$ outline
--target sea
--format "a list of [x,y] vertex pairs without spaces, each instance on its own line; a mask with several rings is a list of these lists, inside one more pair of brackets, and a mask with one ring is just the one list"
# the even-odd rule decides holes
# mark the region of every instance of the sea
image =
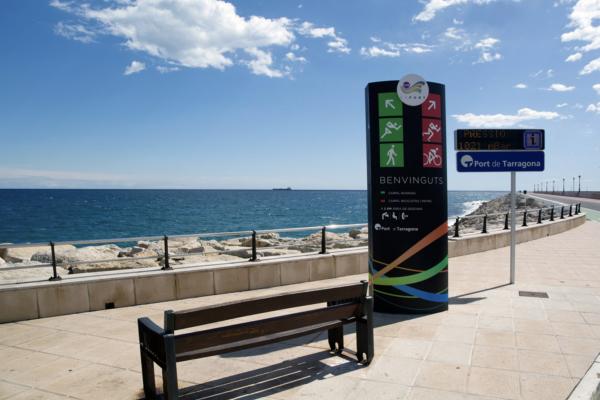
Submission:
[[[0,189],[0,243],[35,243],[40,242],[119,238],[127,237],[221,232],[360,223],[367,223],[367,192],[363,190],[188,190],[28,189]],[[501,196],[506,192],[484,191],[449,191],[448,212],[450,217],[464,215],[476,209],[482,202]]]

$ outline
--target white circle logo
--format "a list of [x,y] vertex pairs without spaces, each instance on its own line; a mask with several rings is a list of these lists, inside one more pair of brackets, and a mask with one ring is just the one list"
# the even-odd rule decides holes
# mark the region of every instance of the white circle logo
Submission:
[[408,106],[417,106],[422,104],[427,99],[429,92],[429,88],[427,83],[422,76],[414,74],[408,74],[401,79],[398,83],[397,89],[397,93],[401,101]]
[[462,166],[466,168],[470,168],[473,164],[473,158],[469,155],[465,155],[463,156],[462,156],[460,161]]

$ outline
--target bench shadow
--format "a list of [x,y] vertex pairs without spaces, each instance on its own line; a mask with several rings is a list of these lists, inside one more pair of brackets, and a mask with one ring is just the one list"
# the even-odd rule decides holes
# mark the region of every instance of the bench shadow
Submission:
[[[327,351],[317,351],[312,354],[281,362],[270,366],[258,368],[254,370],[180,389],[180,399],[191,400],[207,399],[214,400],[241,399],[260,399],[316,381],[341,375],[365,367],[350,356],[343,353],[335,355]],[[328,364],[321,361],[332,357],[336,357],[346,360],[346,362]]]

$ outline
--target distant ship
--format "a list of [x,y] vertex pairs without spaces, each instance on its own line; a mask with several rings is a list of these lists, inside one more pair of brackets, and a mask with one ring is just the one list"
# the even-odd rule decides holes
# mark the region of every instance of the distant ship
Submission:
[[271,190],[280,191],[291,191],[292,189],[291,187],[287,187],[285,188],[274,188]]

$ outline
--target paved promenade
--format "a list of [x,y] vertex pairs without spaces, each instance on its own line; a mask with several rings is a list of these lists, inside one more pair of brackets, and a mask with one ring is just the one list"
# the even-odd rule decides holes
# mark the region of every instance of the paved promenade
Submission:
[[[450,259],[450,311],[427,316],[416,316],[376,314],[375,342],[376,357],[369,367],[357,366],[351,353],[342,357],[329,355],[323,334],[255,349],[178,364],[179,377],[188,399],[272,398],[381,399],[565,399],[600,351],[600,223],[591,221],[569,232],[518,245],[517,250],[517,285],[507,285],[509,252],[507,248]],[[142,397],[136,322],[136,317],[149,316],[160,323],[164,309],[181,309],[236,299],[365,279],[362,274],[338,279],[269,289],[20,322],[0,325],[0,399],[134,399]],[[547,292],[549,299],[520,297],[518,290]],[[351,352],[354,348],[354,335],[346,334],[346,342]]]

